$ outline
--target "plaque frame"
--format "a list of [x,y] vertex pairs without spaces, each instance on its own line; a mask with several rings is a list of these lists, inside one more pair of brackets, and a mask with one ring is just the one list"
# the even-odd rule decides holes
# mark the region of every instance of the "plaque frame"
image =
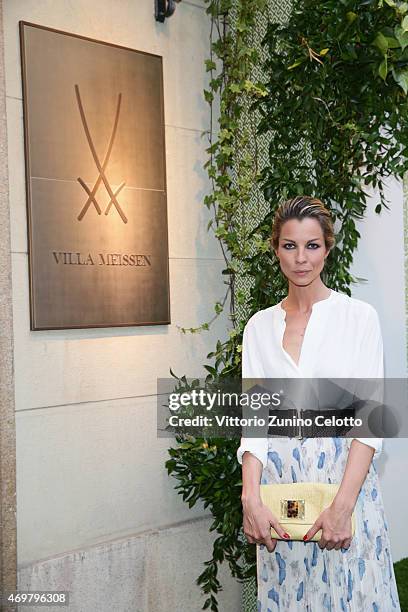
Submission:
[[[166,171],[165,121],[164,116],[163,75],[162,56],[109,42],[25,21],[19,21],[21,62],[24,131],[25,179],[27,223],[28,265],[29,278],[30,330],[37,331],[44,330],[75,329],[164,325],[171,324],[170,309],[169,264],[168,239],[168,217]],[[153,58],[160,63],[160,112],[161,138],[160,156],[156,156],[157,162],[162,168],[162,189],[164,206],[160,209],[164,220],[162,224],[165,229],[160,236],[166,256],[162,256],[161,271],[165,278],[161,282],[162,292],[157,291],[151,300],[155,302],[154,307],[159,301],[163,315],[140,318],[130,315],[123,320],[118,320],[114,318],[102,322],[86,321],[86,304],[82,304],[85,315],[81,321],[67,323],[62,316],[59,322],[47,322],[46,317],[41,316],[36,288],[38,277],[47,272],[38,269],[38,265],[34,260],[34,239],[35,211],[33,211],[32,167],[30,134],[28,122],[29,110],[28,76],[29,70],[26,59],[27,42],[25,34],[27,28],[33,28],[78,40],[96,44],[101,47],[132,53],[140,57]],[[144,255],[134,254],[137,262]],[[107,208],[114,209],[110,200]],[[149,261],[146,255],[144,262]],[[108,254],[115,256],[114,252]]]

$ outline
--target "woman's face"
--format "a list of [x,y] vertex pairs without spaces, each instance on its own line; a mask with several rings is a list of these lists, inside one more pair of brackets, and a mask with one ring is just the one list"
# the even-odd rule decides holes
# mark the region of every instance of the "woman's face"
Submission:
[[306,217],[301,220],[297,219],[292,219],[285,221],[281,228],[278,249],[274,251],[280,261],[281,270],[288,280],[299,286],[306,286],[312,283],[315,279],[319,277],[324,267],[325,260],[329,252],[326,248],[322,229],[317,219]]

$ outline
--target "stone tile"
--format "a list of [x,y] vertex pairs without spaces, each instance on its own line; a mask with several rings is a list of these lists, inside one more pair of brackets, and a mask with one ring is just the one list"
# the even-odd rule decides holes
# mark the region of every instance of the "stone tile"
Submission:
[[[19,574],[19,588],[29,590],[70,590],[70,605],[66,608],[67,612],[88,612],[95,610],[102,612],[118,611],[123,612],[164,612],[170,610],[185,610],[189,612],[201,612],[204,599],[195,581],[203,569],[203,562],[210,558],[212,545],[215,535],[209,533],[210,519],[187,522],[164,530],[157,530],[133,537],[70,553],[21,568]],[[224,564],[220,569],[219,578],[224,590],[217,595],[222,612],[235,612],[241,609],[241,585],[231,577]],[[56,608],[43,606],[44,612],[50,612]],[[26,606],[27,612],[35,612],[36,608]]]
[[213,215],[204,204],[204,196],[212,191],[206,171],[203,167],[208,158],[205,150],[208,145],[207,140],[201,136],[199,132],[167,127],[166,134],[167,200],[169,235],[169,251],[170,257],[177,257],[222,258],[222,253],[218,240],[214,237],[213,230],[207,231],[207,225]]
[[10,205],[11,243],[11,251],[27,252],[27,219],[24,147],[23,111],[21,99],[7,98],[7,105],[8,156]]
[[95,402],[18,412],[16,417],[17,435],[18,558],[20,564],[57,555],[65,551],[164,526],[208,514],[199,503],[191,510],[174,488],[178,481],[166,473],[165,462],[170,456],[167,449],[177,445],[174,438],[158,438],[156,426],[157,396],[140,398]]

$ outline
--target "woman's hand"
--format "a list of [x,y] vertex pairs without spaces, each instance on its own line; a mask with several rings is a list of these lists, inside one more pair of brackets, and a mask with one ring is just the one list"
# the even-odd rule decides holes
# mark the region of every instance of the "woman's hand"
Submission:
[[334,548],[338,550],[342,548],[348,549],[352,540],[351,517],[360,491],[369,470],[375,448],[357,439],[352,439],[343,477],[338,490],[331,505],[322,512],[312,527],[304,536],[304,541],[312,537],[322,528],[322,535],[318,544],[320,548],[330,550]]
[[321,513],[309,531],[305,535],[303,539],[306,541],[311,538],[322,528],[322,534],[318,544],[321,549],[333,550],[332,549],[338,550],[342,548],[348,549],[352,539],[352,525],[351,521],[352,511],[350,508],[337,504],[334,502]]
[[271,537],[271,525],[279,535],[285,539],[289,539],[290,535],[286,533],[272,512],[263,504],[261,500],[254,498],[250,498],[246,500],[242,499],[243,511],[243,527],[244,533],[249,543],[253,543],[264,544],[269,552],[273,552],[276,546],[277,539]]

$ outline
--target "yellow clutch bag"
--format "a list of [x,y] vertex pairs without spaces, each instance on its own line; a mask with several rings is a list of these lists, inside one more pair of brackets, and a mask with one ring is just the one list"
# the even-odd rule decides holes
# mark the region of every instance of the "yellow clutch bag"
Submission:
[[[268,507],[288,534],[291,540],[301,540],[314,523],[322,511],[331,504],[339,488],[338,484],[308,482],[298,482],[300,483],[276,484],[260,484],[260,493],[263,504]],[[319,541],[321,536],[321,529],[315,535],[307,541]],[[282,540],[275,530],[271,526],[271,537]],[[355,516],[353,511],[352,518],[352,536],[355,531]]]

